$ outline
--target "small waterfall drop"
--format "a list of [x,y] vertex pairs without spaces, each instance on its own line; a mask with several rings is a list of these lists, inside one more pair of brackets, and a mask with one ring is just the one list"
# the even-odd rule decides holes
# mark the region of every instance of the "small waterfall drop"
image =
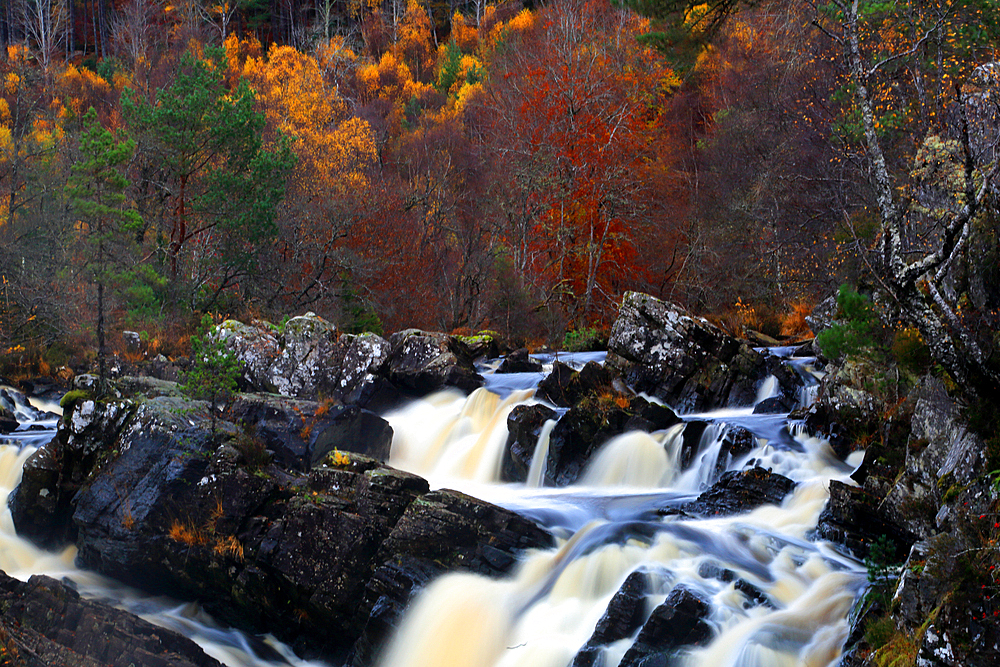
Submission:
[[[639,571],[650,582],[643,607],[647,616],[680,583],[709,600],[713,639],[707,646],[682,653],[678,662],[688,667],[826,666],[836,658],[847,635],[847,613],[866,581],[862,565],[810,537],[827,499],[829,479],[847,480],[854,462],[839,462],[825,441],[809,437],[780,415],[754,415],[751,408],[730,409],[683,417],[687,420],[659,433],[629,432],[608,440],[591,458],[578,483],[563,489],[541,488],[553,420],[540,433],[527,484],[498,484],[480,472],[497,469],[506,437],[506,417],[515,404],[509,398],[490,403],[474,395],[467,400],[485,413],[469,419],[459,434],[460,408],[437,396],[408,408],[426,415],[390,416],[402,454],[394,451],[392,463],[435,480],[443,469],[436,461],[428,468],[408,467],[415,441],[434,441],[432,459],[467,459],[473,450],[490,457],[490,465],[478,461],[463,468],[477,472],[464,476],[459,466],[449,467],[446,484],[532,517],[563,537],[557,551],[529,554],[514,574],[500,581],[467,574],[444,575],[417,598],[378,666],[383,667],[567,667],[590,637],[611,600],[629,575]],[[799,483],[780,506],[763,506],[743,515],[697,519],[681,516],[659,516],[656,509],[698,494],[716,480],[721,468],[738,469],[749,458]],[[734,458],[724,449],[726,439],[736,427],[752,432],[751,451]],[[618,665],[635,636],[599,648],[606,666]],[[696,443],[685,443],[684,432],[694,420],[702,429]],[[761,384],[759,401],[777,395],[777,382]],[[462,443],[472,440],[500,445],[474,449]],[[517,396],[516,401],[532,402],[529,391]],[[433,429],[410,424],[437,424]]]
[[56,422],[61,411],[57,405],[49,402],[28,402],[12,388],[3,387],[18,407],[13,411],[21,425],[13,432],[0,437],[0,568],[10,576],[25,581],[33,574],[44,574],[58,580],[68,580],[82,596],[116,606],[136,614],[154,624],[174,630],[194,640],[209,655],[228,667],[330,667],[321,661],[307,661],[299,658],[285,645],[268,636],[263,638],[253,637],[233,629],[221,627],[197,605],[143,593],[95,573],[77,568],[74,563],[77,548],[70,546],[59,552],[48,552],[17,536],[7,501],[8,495],[19,484],[24,463],[41,446],[47,443],[55,434]]

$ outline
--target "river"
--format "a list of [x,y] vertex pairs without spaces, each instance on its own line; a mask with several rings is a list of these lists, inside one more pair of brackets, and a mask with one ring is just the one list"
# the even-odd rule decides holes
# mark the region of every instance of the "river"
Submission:
[[[527,515],[559,537],[556,549],[527,554],[514,574],[500,581],[463,573],[442,576],[418,595],[378,667],[567,667],[592,634],[612,598],[632,572],[644,581],[646,616],[680,584],[708,602],[711,642],[675,656],[673,664],[694,667],[823,667],[836,663],[847,632],[847,613],[867,581],[863,566],[812,537],[831,479],[846,481],[861,454],[839,462],[826,442],[805,435],[783,415],[753,415],[753,405],[682,417],[710,421],[690,468],[680,470],[679,455],[684,423],[654,434],[631,432],[606,443],[574,486],[556,489],[542,486],[548,428],[543,428],[527,484],[499,483],[508,414],[518,405],[533,402],[534,388],[545,373],[495,374],[485,367],[486,386],[467,397],[457,392],[436,393],[385,416],[395,430],[390,465],[425,476],[434,488],[453,488]],[[225,665],[321,665],[301,660],[272,638],[257,639],[218,626],[195,605],[150,597],[73,566],[73,548],[58,554],[42,552],[15,536],[6,506],[0,516],[0,568],[21,579],[37,572],[71,580],[85,596],[111,602],[192,637]],[[797,487],[782,504],[731,517],[696,519],[660,511],[706,489],[717,477],[716,460],[725,431],[737,425],[756,435],[756,448],[726,466],[738,470],[752,462],[797,481]],[[52,410],[52,405],[22,406],[23,428],[32,422],[45,431],[19,431],[0,447],[0,492],[5,497],[16,484],[25,458],[53,434],[55,419],[31,410]],[[635,637],[597,649],[597,664],[618,665]],[[807,402],[815,398],[809,358],[788,360],[809,381],[800,400]],[[603,354],[561,355],[560,360],[579,367]],[[759,387],[758,402],[769,397],[775,388],[766,381]]]

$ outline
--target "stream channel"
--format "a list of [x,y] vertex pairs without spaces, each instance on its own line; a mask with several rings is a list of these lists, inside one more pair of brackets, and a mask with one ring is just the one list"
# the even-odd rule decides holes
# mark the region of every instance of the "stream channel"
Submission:
[[[440,577],[415,598],[378,667],[568,667],[590,638],[613,597],[633,572],[643,580],[642,617],[647,617],[679,584],[709,603],[710,642],[665,659],[643,664],[691,667],[825,667],[836,664],[848,630],[847,614],[868,580],[863,565],[812,536],[832,478],[846,483],[862,452],[841,463],[825,441],[807,435],[784,415],[753,414],[753,405],[682,416],[685,422],[651,434],[631,431],[604,444],[576,484],[559,489],[542,485],[550,422],[543,428],[526,484],[499,483],[509,413],[518,405],[534,402],[534,388],[546,373],[493,374],[496,363],[481,368],[487,385],[468,396],[448,391],[430,395],[386,416],[394,430],[391,465],[426,477],[433,488],[453,488],[523,514],[557,535],[559,544],[555,550],[528,553],[512,575],[499,581],[461,572]],[[147,595],[74,565],[75,548],[48,553],[17,537],[5,502],[0,510],[0,569],[22,580],[39,573],[70,581],[84,596],[123,608],[191,637],[216,659],[232,667],[324,665],[300,659],[279,642],[220,627],[194,604]],[[740,470],[755,463],[798,482],[784,502],[734,516],[695,519],[663,510],[698,495],[718,479],[720,446],[728,430],[739,427],[754,433],[755,448],[734,460],[724,460],[726,470]],[[0,497],[5,499],[18,482],[24,460],[54,436],[58,405],[31,402],[5,387],[15,406],[20,429],[0,438]],[[709,421],[690,467],[679,469],[683,431],[689,421]],[[633,635],[597,649],[588,665],[618,666],[635,639]],[[807,381],[800,402],[814,400],[816,378],[809,358],[786,359]],[[559,360],[580,369],[587,361],[603,361],[603,353],[559,354]],[[773,384],[763,382],[756,402],[770,398]],[[549,371],[553,356],[535,356]],[[771,354],[788,355],[791,350],[775,348]]]

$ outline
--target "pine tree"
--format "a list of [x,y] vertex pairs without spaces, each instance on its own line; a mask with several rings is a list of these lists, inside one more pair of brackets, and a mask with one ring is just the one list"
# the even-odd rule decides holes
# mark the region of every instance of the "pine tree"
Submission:
[[99,393],[103,393],[107,386],[105,319],[105,291],[115,278],[122,245],[143,224],[139,214],[129,207],[124,191],[129,182],[121,170],[134,154],[136,144],[130,140],[119,141],[97,121],[95,110],[91,107],[84,117],[84,130],[80,139],[81,160],[72,166],[72,175],[68,181],[66,191],[72,207],[80,219],[80,229],[86,245],[84,271],[96,287],[97,305],[96,330],[98,345]]

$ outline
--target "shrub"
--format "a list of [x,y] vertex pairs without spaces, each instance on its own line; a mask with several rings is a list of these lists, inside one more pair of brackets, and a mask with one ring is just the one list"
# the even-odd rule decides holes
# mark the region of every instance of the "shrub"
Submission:
[[592,327],[585,328],[568,331],[565,335],[562,345],[563,350],[569,352],[580,352],[596,350],[602,348],[602,340],[597,330]]
[[878,319],[871,301],[866,296],[859,294],[852,286],[844,284],[840,288],[837,299],[841,319],[817,336],[817,341],[824,355],[830,358],[836,358],[868,351],[874,351],[879,345],[877,338],[879,326]]
[[923,375],[929,369],[931,362],[930,350],[924,342],[919,331],[911,327],[897,329],[894,333],[894,337],[891,349],[894,357],[902,368],[916,375]]
[[212,325],[211,317],[207,314],[203,317],[199,334],[191,337],[191,363],[182,386],[183,391],[194,398],[206,400],[210,402],[212,435],[216,433],[217,408],[228,402],[237,387],[237,381],[241,373],[240,364],[231,351],[229,351],[221,337],[211,335]]

